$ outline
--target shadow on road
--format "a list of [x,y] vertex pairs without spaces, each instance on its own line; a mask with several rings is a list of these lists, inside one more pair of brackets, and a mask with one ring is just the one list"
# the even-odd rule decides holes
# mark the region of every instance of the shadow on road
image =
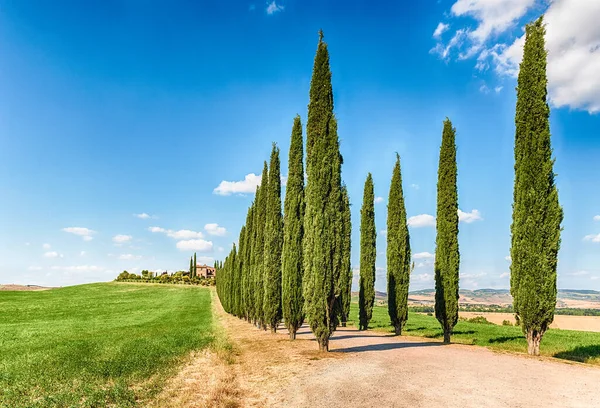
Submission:
[[335,335],[331,337],[331,340],[341,340],[345,339],[362,338],[376,338],[395,337],[391,334],[381,335],[374,335],[364,334],[359,332],[355,334],[346,334],[338,336]]
[[416,347],[442,346],[442,343],[434,342],[405,342],[403,343],[399,342],[397,343],[390,343],[372,344],[368,345],[351,347],[339,349],[333,349],[330,351],[347,353],[354,352],[379,351],[382,351],[398,349]]

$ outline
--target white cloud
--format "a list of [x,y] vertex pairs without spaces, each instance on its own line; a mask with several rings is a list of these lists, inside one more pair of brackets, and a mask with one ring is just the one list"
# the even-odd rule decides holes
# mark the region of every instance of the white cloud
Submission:
[[283,11],[284,10],[284,6],[276,4],[276,1],[272,1],[270,4],[269,2],[266,9],[266,13],[269,15],[271,15],[277,12]]
[[217,250],[219,252],[223,252],[226,250],[222,247],[218,247]]
[[28,267],[28,270],[33,271],[37,271],[42,270],[42,267],[38,266],[32,266]]
[[158,218],[156,216],[147,214],[148,213],[141,213],[139,214],[133,214],[133,216],[142,219],[150,219],[150,218],[154,219]]
[[596,243],[600,243],[600,234],[595,235],[593,234],[589,235],[587,235],[584,237],[584,241],[590,241]]
[[505,278],[510,276],[510,272],[505,272],[501,274],[500,273],[500,278]]
[[487,94],[491,91],[490,90],[486,84],[484,84],[480,86],[479,91],[485,94]]
[[424,227],[435,226],[435,217],[431,215],[427,214],[422,214],[414,216],[408,218],[407,224],[412,227],[418,228],[420,227]]
[[510,255],[507,256],[506,255],[504,259],[509,262],[512,262],[512,259]]
[[417,184],[415,183],[414,183],[410,185],[411,187],[417,190],[421,187]]
[[384,202],[384,198],[379,196],[380,197],[376,197],[374,200],[374,204],[375,202],[376,204]]
[[197,239],[193,240],[185,240],[179,241],[176,245],[178,249],[182,250],[204,252],[208,252],[212,251],[213,247],[213,243],[211,241],[207,241],[202,239]]
[[422,282],[429,282],[433,281],[433,274],[423,273],[422,274],[418,274],[413,277],[416,278],[417,281]]
[[596,221],[600,221],[600,215],[597,215],[593,217],[593,220]]
[[60,270],[68,272],[102,272],[107,270],[105,268],[93,265],[75,265],[73,266],[52,266],[51,269],[54,270]]
[[460,278],[467,279],[471,279],[471,280],[479,278],[487,275],[487,273],[485,272],[479,272],[475,273],[460,273]]
[[154,233],[164,233],[168,236],[175,239],[179,240],[184,239],[191,239],[196,238],[200,239],[204,237],[202,232],[195,231],[184,229],[186,230],[180,230],[176,231],[172,230],[168,230],[160,227],[149,227],[148,230]]
[[119,235],[114,236],[112,239],[114,243],[121,244],[126,243],[131,241],[132,237],[133,236],[127,235],[117,234]]
[[84,240],[85,241],[90,241],[94,238],[91,236],[97,232],[84,227],[66,227],[68,228],[63,228],[62,231],[70,233],[76,235],[81,236]]
[[591,280],[595,280],[600,279],[600,277],[598,276],[591,276],[590,278]]
[[435,257],[434,254],[427,252],[421,252],[419,253],[413,254],[413,259],[432,259]]
[[479,211],[475,209],[470,212],[464,212],[459,209],[458,208],[459,221],[461,222],[470,223],[483,220],[481,216]]
[[216,223],[209,223],[204,226],[205,231],[210,235],[219,236],[225,236],[227,232],[225,228],[220,226]]
[[473,31],[469,31],[468,36],[473,42],[475,46],[481,44],[494,34],[501,34],[514,25],[534,4],[536,0],[457,0],[450,9],[454,16],[469,16],[475,19],[478,24],[477,28]]
[[118,259],[123,260],[137,260],[142,258],[142,257],[138,255],[128,254],[123,254],[119,256]]
[[42,246],[43,249],[45,250],[49,250],[51,247],[51,245],[47,243],[44,243]]
[[387,229],[383,229],[385,230],[381,230],[380,233],[382,236],[387,236]]
[[246,175],[243,181],[222,181],[213,191],[214,194],[225,196],[228,196],[232,194],[246,194],[255,193],[257,186],[259,186],[261,182],[261,175],[257,175],[253,173],[249,173],[251,174]]
[[498,93],[503,89],[503,86],[498,86],[494,88],[494,90],[497,94]]
[[61,254],[55,251],[49,251],[44,253],[44,257],[49,258],[63,258],[63,254]]
[[86,251],[81,251],[80,254],[80,256],[85,256],[86,255]]
[[[516,77],[522,57],[524,40],[524,35],[520,35],[510,43],[492,43],[498,34],[513,33],[517,23],[521,26],[528,22],[521,18],[536,4],[545,6],[538,11],[544,12],[544,21],[546,25],[546,47],[548,51],[547,69],[549,100],[554,107],[567,107],[584,110],[593,113],[600,112],[600,32],[600,2],[591,0],[555,0],[540,2],[533,0],[459,0],[451,7],[454,16],[472,16],[479,24],[474,31],[468,31],[469,49],[465,52],[460,52],[457,58],[462,59],[477,55],[477,69],[488,69],[490,60],[499,75]],[[444,59],[448,58],[449,51],[455,47],[459,51],[464,43],[458,43],[445,45],[438,42],[433,50]]]
[[448,30],[449,26],[449,24],[445,24],[441,22],[440,22],[436,28],[433,34],[433,38],[439,39],[444,32]]
[[30,244],[31,243],[27,242],[26,241],[25,246],[30,246]]
[[205,256],[197,256],[197,260],[196,261],[198,265],[203,265],[201,264],[209,265],[213,265],[214,263],[214,259],[213,257]]
[[589,272],[584,270],[579,270],[581,271],[577,271],[566,274],[570,276],[576,276],[574,277],[581,276],[585,276],[590,274]]

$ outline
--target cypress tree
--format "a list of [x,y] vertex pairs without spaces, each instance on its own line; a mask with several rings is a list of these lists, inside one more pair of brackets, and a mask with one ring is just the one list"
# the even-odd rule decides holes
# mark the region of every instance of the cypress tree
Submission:
[[337,126],[333,112],[333,94],[331,84],[331,74],[327,47],[321,31],[315,60],[311,82],[307,127],[307,174],[304,252],[304,268],[305,276],[303,283],[306,316],[321,351],[327,351],[329,346],[329,338],[337,326],[339,313],[336,313],[339,293],[340,255],[335,251],[340,249],[338,235],[342,233],[340,226],[340,213],[342,196],[341,191],[341,158],[337,133]]
[[196,277],[197,275],[197,262],[196,253],[194,253],[193,266],[193,277]]
[[261,185],[257,192],[255,216],[254,225],[256,229],[255,241],[253,250],[254,254],[253,265],[253,279],[255,323],[258,327],[266,330],[266,322],[264,316],[263,306],[264,296],[264,232],[266,217],[266,203],[268,187],[268,168],[265,160],[262,174]]
[[360,267],[359,290],[359,330],[366,330],[371,319],[375,297],[376,253],[376,232],[374,215],[374,187],[371,173],[369,173],[365,183],[363,199],[363,204],[361,210],[360,245]]
[[288,176],[284,207],[282,270],[282,310],[283,318],[291,339],[295,339],[297,331],[303,323],[303,298],[302,291],[303,269],[303,250],[302,245],[304,234],[304,177],[302,127],[300,117],[296,116],[293,123],[288,164]]
[[268,324],[272,332],[276,332],[277,327],[281,321],[282,315],[281,297],[282,295],[282,270],[283,224],[281,210],[281,184],[279,150],[274,142],[270,159],[266,199],[266,208],[264,242],[264,291],[263,312],[266,324]]
[[434,266],[436,291],[435,296],[435,307],[436,317],[442,326],[444,334],[444,343],[449,343],[452,331],[458,320],[459,278],[459,266],[460,258],[458,242],[458,205],[455,130],[447,117],[444,122],[438,172],[437,196],[436,243],[435,262]]
[[246,230],[243,254],[242,273],[242,294],[244,309],[244,316],[247,321],[250,321],[253,315],[253,287],[251,283],[252,248],[254,237],[253,221],[254,207],[254,201],[248,211],[246,219]]
[[351,218],[349,198],[346,187],[344,185],[342,188],[342,227],[343,231],[341,268],[340,277],[340,288],[339,305],[340,309],[339,313],[341,326],[345,328],[350,313],[352,277],[351,262]]
[[190,276],[193,277],[193,259],[191,255],[190,260],[190,266],[189,268]]
[[405,324],[408,319],[408,296],[411,267],[411,253],[409,233],[403,193],[401,173],[400,158],[397,153],[397,159],[393,171],[388,202],[387,227],[387,270],[388,312],[396,335],[400,335]]
[[243,318],[242,280],[243,256],[246,227],[242,226],[239,236],[238,242],[239,242],[234,273],[234,285],[233,289],[234,305],[234,314],[238,317]]
[[545,49],[545,30],[542,17],[527,26],[523,57],[520,67],[517,89],[515,149],[515,174],[513,216],[511,228],[511,292],[513,296],[514,308],[528,342],[528,354],[539,355],[540,343],[544,334],[553,320],[557,293],[557,258],[560,245],[561,224],[563,216],[554,177],[549,119],[550,111],[547,101],[547,78],[546,73],[547,53]]

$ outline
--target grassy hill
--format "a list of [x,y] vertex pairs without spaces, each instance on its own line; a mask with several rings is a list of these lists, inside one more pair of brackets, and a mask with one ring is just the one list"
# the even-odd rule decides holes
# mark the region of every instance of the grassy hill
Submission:
[[111,406],[126,407],[141,404],[161,389],[163,381],[176,370],[185,355],[191,350],[206,347],[213,341],[212,326],[211,289],[194,286],[111,283],[102,283],[76,286],[44,291],[0,292],[0,407],[98,407]]

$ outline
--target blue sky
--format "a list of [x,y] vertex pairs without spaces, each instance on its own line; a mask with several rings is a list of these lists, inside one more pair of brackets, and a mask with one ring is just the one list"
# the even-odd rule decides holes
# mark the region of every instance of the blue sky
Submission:
[[600,289],[600,211],[598,190],[600,146],[600,57],[600,6],[576,0],[445,1],[391,2],[289,0],[273,2],[114,1],[0,1],[0,278],[0,283],[63,285],[112,279],[121,271],[186,269],[194,248],[203,262],[223,258],[237,237],[259,175],[274,141],[282,150],[282,174],[287,175],[287,155],[293,116],[300,114],[305,125],[312,65],[320,27],[330,48],[336,114],[344,159],[343,176],[351,196],[353,223],[353,266],[358,267],[359,213],[366,173],[373,173],[377,197],[376,220],[379,233],[377,289],[385,289],[385,236],[386,200],[396,151],[401,155],[404,188],[416,266],[410,288],[433,288],[432,257],[436,232],[431,222],[435,207],[437,161],[443,120],[448,115],[457,129],[460,211],[461,286],[465,288],[508,288],[510,230],[512,201],[515,86],[524,24],[546,11],[548,27],[548,67],[552,133],[559,193],[565,216],[558,280],[560,288]]

